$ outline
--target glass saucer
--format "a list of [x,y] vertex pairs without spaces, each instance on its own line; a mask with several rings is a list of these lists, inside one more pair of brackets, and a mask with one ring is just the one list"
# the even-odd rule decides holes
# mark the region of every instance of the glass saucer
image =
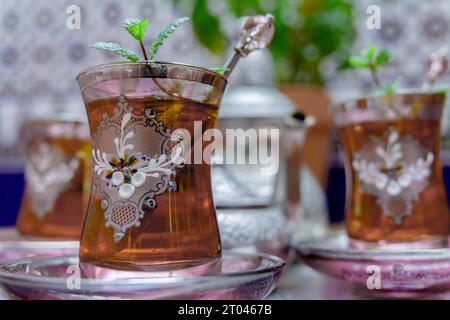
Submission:
[[344,232],[338,234],[311,240],[299,242],[294,246],[299,258],[312,268],[321,273],[350,282],[359,286],[366,294],[397,297],[407,297],[417,292],[441,290],[450,289],[450,248],[412,249],[365,249],[350,247],[350,240]]
[[0,264],[0,283],[13,293],[21,298],[28,299],[195,299],[262,299],[269,295],[275,288],[284,268],[285,264],[283,260],[274,256],[259,254],[249,254],[233,252],[224,252],[222,257],[212,268],[211,272],[204,276],[176,275],[171,272],[135,272],[103,269],[88,278],[81,275],[78,257],[74,255],[68,255],[50,258],[41,258],[37,257]]

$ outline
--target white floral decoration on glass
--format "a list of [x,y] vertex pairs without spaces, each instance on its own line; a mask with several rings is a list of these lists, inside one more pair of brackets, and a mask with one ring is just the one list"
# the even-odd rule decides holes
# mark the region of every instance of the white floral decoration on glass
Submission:
[[62,151],[58,148],[45,143],[40,143],[35,153],[31,154],[26,164],[26,180],[32,200],[32,204],[33,210],[37,217],[41,219],[49,212],[53,209],[55,203],[58,197],[69,185],[79,167],[79,162],[78,158],[73,158],[67,159]]
[[134,132],[125,130],[127,125],[131,119],[131,113],[126,113],[122,118],[120,130],[120,136],[115,138],[113,142],[116,148],[117,155],[102,153],[99,149],[93,150],[94,170],[97,174],[107,180],[108,186],[112,188],[118,188],[118,194],[120,198],[125,199],[131,198],[135,192],[135,190],[143,185],[148,177],[158,178],[162,175],[170,175],[174,167],[184,164],[183,149],[181,145],[175,146],[170,158],[163,154],[150,158],[149,156],[139,153],[131,154],[126,152],[134,150],[135,146],[127,141],[134,137]]
[[[434,160],[434,156],[432,152],[427,152],[424,158],[406,159],[402,150],[403,146],[398,132],[392,127],[388,136],[388,140],[385,146],[377,144],[375,147],[375,153],[381,160],[381,166],[379,161],[372,159],[367,159],[362,156],[357,156],[352,163],[353,168],[357,171],[358,177],[364,186],[369,187],[375,187],[369,193],[378,197],[378,202],[382,207],[385,215],[393,217],[398,224],[402,222],[403,216],[411,214],[412,208],[412,203],[427,184],[427,179],[431,173],[430,168]],[[405,210],[399,214],[392,213],[389,209],[389,204],[392,198],[401,198],[405,204]],[[421,147],[414,141],[414,146]],[[404,192],[409,190],[411,192]],[[416,186],[412,185],[416,183]]]

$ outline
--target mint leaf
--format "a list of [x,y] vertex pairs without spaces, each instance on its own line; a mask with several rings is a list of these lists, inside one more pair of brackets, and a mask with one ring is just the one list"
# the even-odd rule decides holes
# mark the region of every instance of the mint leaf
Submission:
[[140,58],[133,52],[127,49],[116,43],[111,43],[100,42],[93,44],[89,45],[90,48],[94,48],[98,50],[105,51],[111,51],[134,62],[138,61]]
[[372,45],[362,51],[361,54],[365,57],[370,61],[372,61],[374,58],[377,51],[377,48],[374,46]]
[[388,94],[395,91],[395,88],[399,81],[396,81],[386,88],[383,88],[379,80],[378,71],[381,66],[385,65],[389,62],[390,56],[389,52],[386,50],[379,50],[376,46],[372,45],[361,51],[360,56],[352,56],[345,61],[344,67],[348,69],[349,67],[354,69],[359,68],[366,69],[370,72],[374,86],[377,91],[384,91]]
[[139,19],[126,19],[123,25],[124,29],[138,41],[142,41],[146,34],[149,23],[149,20],[150,19],[146,18],[141,20]]
[[220,74],[224,74],[227,70],[228,72],[229,68],[223,67],[215,67],[208,69],[214,72]]
[[386,50],[382,50],[378,55],[376,58],[375,63],[378,66],[384,65],[388,63],[390,58],[390,55],[388,51]]
[[166,40],[180,25],[189,20],[189,18],[185,17],[183,18],[179,18],[174,20],[160,32],[156,38],[153,42],[150,48],[149,57],[150,60],[153,60],[154,57],[160,48],[164,43]]
[[370,64],[367,60],[360,57],[355,56],[348,59],[348,63],[351,67],[356,68],[367,68],[371,65]]

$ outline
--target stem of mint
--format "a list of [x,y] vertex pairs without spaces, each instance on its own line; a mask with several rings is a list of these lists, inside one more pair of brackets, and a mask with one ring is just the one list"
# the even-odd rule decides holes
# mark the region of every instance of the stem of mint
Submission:
[[370,68],[370,72],[371,74],[372,80],[376,89],[381,87],[381,84],[377,73],[377,69],[375,67],[371,66]]
[[140,40],[139,42],[141,50],[143,54],[145,61],[148,61],[148,57],[147,54],[145,47],[142,41]]

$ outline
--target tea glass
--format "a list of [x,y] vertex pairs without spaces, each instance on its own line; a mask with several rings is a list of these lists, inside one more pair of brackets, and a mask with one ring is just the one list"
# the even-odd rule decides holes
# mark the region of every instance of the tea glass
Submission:
[[79,117],[68,114],[61,114],[54,117],[28,119],[24,121],[23,128],[26,158],[25,171],[25,192],[17,222],[17,228],[22,235],[33,238],[46,238],[79,240],[87,204],[90,179],[90,151],[89,131],[87,123]]
[[153,62],[119,63],[102,65],[85,70],[77,77],[88,114],[93,150],[93,179],[87,215],[82,234],[80,249],[80,261],[82,265],[113,269],[136,270],[180,269],[209,263],[217,260],[221,255],[221,246],[212,194],[209,162],[200,159],[208,144],[202,141],[203,132],[215,126],[220,101],[227,82],[222,75],[197,67],[175,63]]
[[333,108],[333,117],[338,130],[345,160],[347,192],[347,208],[346,221],[347,231],[353,245],[365,247],[379,246],[386,247],[438,247],[447,243],[447,237],[450,231],[450,218],[443,178],[440,156],[440,122],[446,98],[445,94],[428,92],[413,91],[384,96],[364,98],[340,104]]

